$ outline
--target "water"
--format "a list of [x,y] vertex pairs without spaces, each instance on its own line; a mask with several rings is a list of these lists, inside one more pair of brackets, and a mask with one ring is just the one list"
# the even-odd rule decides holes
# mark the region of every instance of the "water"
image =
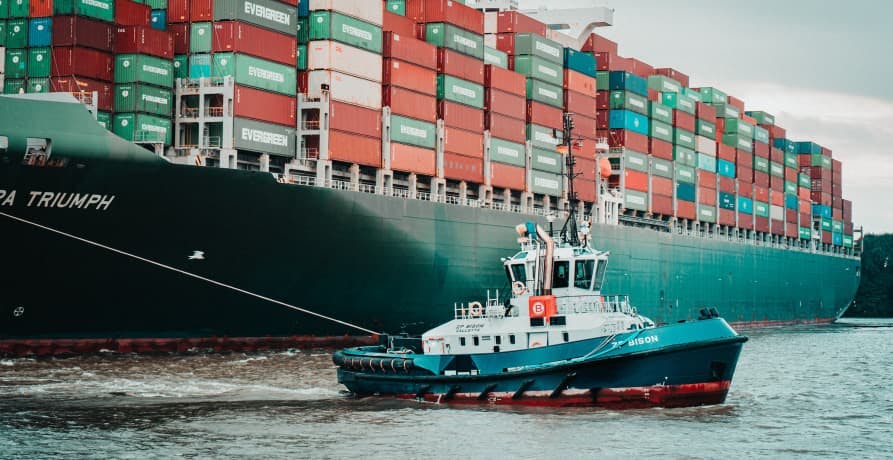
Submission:
[[458,408],[391,400],[353,400],[342,395],[328,351],[307,350],[258,354],[155,356],[108,355],[46,360],[0,360],[0,458],[168,458],[173,457],[320,458],[393,457],[402,458],[649,458],[751,458],[824,457],[893,458],[893,320],[849,320],[850,324],[750,331],[727,402],[719,407],[617,411],[600,409]]

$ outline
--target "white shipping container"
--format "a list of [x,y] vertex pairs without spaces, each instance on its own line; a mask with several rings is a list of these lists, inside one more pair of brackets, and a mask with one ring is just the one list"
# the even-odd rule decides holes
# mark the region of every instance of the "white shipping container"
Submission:
[[498,12],[494,11],[490,12],[484,12],[484,30],[485,34],[493,34],[497,33],[498,23]]
[[308,72],[308,97],[313,98],[321,97],[321,85],[328,85],[331,99],[337,101],[348,103],[375,109],[381,109],[381,84],[331,70],[316,70]]
[[703,136],[696,136],[696,151],[703,154],[712,156],[716,157],[716,141],[715,141]]
[[0,47],[0,75],[1,75],[5,74],[5,47]]
[[[343,14],[380,26],[383,24],[383,12],[384,8],[378,7],[379,8],[371,7],[373,2],[369,0],[309,0],[309,10],[323,10],[334,11]],[[373,0],[376,2],[381,2],[378,0]]]
[[497,49],[497,34],[491,34],[489,33],[484,35],[484,45],[491,48]]
[[784,208],[780,206],[770,205],[770,218],[774,220],[784,220],[785,217]]
[[311,41],[307,46],[308,53],[307,62],[308,70],[334,70],[368,80],[378,82],[382,82],[382,59],[381,55],[333,41]]

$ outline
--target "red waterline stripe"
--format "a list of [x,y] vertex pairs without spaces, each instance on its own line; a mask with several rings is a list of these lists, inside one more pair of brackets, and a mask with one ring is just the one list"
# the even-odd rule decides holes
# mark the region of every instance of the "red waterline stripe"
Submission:
[[778,327],[800,325],[825,324],[830,323],[836,320],[836,318],[815,318],[811,319],[781,320],[742,321],[738,322],[730,322],[729,325],[736,329],[752,329]]

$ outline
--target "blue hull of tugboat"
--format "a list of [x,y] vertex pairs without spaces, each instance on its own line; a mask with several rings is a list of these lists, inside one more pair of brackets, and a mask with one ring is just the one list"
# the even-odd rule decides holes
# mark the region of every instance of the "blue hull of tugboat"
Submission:
[[610,338],[605,337],[521,351],[472,355],[423,355],[384,353],[383,347],[362,347],[336,352],[334,359],[339,366],[337,380],[358,396],[381,395],[448,403],[484,403],[559,406],[596,406],[619,408],[663,406],[670,407],[718,404],[725,400],[745,337],[738,336],[723,319],[710,319],[630,332]]

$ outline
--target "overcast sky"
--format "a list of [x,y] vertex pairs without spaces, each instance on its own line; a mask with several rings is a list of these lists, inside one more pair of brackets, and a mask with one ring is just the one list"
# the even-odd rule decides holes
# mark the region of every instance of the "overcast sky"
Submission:
[[657,67],[673,67],[689,75],[693,86],[714,86],[744,100],[747,110],[764,110],[775,115],[777,124],[787,129],[790,139],[815,141],[833,150],[833,157],[843,160],[843,195],[854,202],[854,222],[868,233],[893,233],[893,51],[893,1],[755,0],[689,0],[682,2],[659,0],[521,0],[521,8],[536,8],[544,4],[554,8],[600,5],[614,8],[614,26],[602,30],[603,35],[619,43],[621,56],[638,58]]

